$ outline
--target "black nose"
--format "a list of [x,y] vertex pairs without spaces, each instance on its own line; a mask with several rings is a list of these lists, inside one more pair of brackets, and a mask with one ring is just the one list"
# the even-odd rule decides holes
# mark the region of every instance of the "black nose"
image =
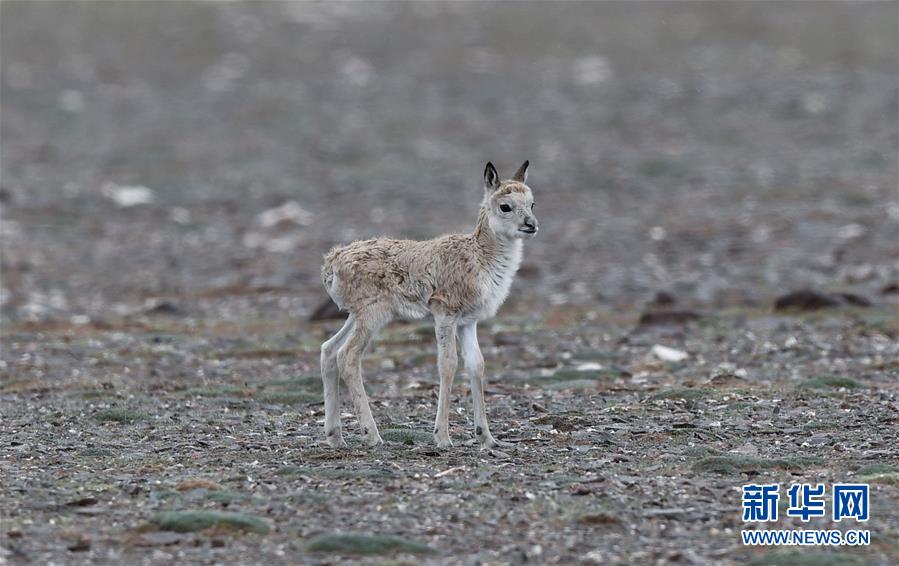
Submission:
[[536,221],[532,219],[525,219],[524,223],[524,227],[525,227],[532,230],[536,228]]

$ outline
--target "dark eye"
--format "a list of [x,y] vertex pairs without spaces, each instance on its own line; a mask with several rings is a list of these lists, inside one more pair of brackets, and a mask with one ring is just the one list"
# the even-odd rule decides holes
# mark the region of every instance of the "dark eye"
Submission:
[[533,210],[535,206],[535,203],[532,203],[531,208],[531,210]]
[[503,212],[511,212],[512,208],[512,207],[507,204],[501,204],[500,206],[500,210]]

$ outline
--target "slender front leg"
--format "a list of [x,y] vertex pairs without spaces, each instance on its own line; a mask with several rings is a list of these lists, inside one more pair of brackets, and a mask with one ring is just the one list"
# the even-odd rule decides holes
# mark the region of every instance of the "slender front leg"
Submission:
[[473,406],[476,438],[482,447],[487,448],[503,444],[496,440],[490,432],[487,420],[484,393],[484,361],[478,344],[476,323],[460,326],[460,339],[465,368],[469,376]]
[[342,436],[339,406],[339,383],[337,363],[337,353],[344,343],[353,326],[353,317],[350,316],[340,330],[331,338],[322,344],[321,351],[321,375],[323,383],[323,391],[325,414],[325,429],[326,441],[333,447],[345,447],[346,443]]
[[438,368],[440,379],[440,383],[437,414],[434,435],[438,448],[447,448],[452,446],[452,442],[449,436],[448,427],[448,418],[450,401],[453,382],[458,363],[456,345],[456,327],[454,322],[442,317],[438,317],[435,324],[438,350]]
[[368,446],[374,446],[383,444],[373,417],[363,383],[361,369],[362,355],[370,340],[377,328],[371,321],[367,321],[363,315],[357,315],[356,320],[343,346],[337,354],[337,361],[340,374],[348,388]]

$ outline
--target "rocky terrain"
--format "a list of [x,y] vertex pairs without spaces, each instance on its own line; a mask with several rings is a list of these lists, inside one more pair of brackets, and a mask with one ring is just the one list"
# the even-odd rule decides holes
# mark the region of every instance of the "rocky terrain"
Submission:
[[[899,561],[899,41],[896,2],[584,3],[123,3],[9,1],[1,3],[0,309],[0,562],[17,563],[481,563],[891,564]],[[457,448],[438,451],[431,440],[437,385],[433,328],[425,321],[393,324],[382,333],[363,366],[385,447],[365,450],[346,399],[347,450],[325,449],[317,349],[341,323],[329,313],[319,278],[320,256],[335,244],[377,234],[421,238],[472,228],[481,194],[480,173],[489,158],[507,175],[527,157],[540,225],[506,306],[478,329],[488,368],[488,412],[494,434],[512,445],[484,453],[474,444],[467,378],[458,376],[450,428]],[[747,548],[741,544],[741,485],[846,482],[872,484],[869,548]],[[780,520],[778,528],[854,528],[851,522]]]

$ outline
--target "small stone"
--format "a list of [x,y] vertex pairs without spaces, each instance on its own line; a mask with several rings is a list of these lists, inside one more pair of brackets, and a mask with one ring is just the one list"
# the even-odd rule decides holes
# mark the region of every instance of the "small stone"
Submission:
[[103,195],[111,200],[118,206],[123,208],[152,203],[155,199],[155,195],[153,191],[147,187],[138,185],[132,185],[128,186],[111,183],[106,183],[102,189]]
[[899,294],[899,282],[893,282],[884,286],[881,290],[881,294]]
[[162,301],[150,300],[146,304],[144,311],[145,314],[152,315],[179,316],[183,314],[183,310],[175,304],[169,301],[161,300]]
[[686,352],[665,346],[658,344],[653,346],[651,351],[653,355],[663,361],[674,362],[682,361],[688,358],[689,354]]
[[85,538],[80,538],[67,546],[67,549],[72,552],[81,552],[90,550],[91,546],[90,540]]
[[91,496],[80,498],[66,503],[67,506],[80,507],[92,506],[98,503],[98,499]]
[[806,311],[810,311],[828,308],[832,308],[840,306],[840,300],[834,296],[808,289],[804,289],[785,294],[777,298],[774,305],[775,311],[787,311],[791,310]]
[[279,206],[265,211],[259,214],[257,218],[258,223],[266,228],[272,227],[284,224],[293,224],[303,226],[310,224],[313,218],[313,214],[304,209],[296,201],[288,201]]

